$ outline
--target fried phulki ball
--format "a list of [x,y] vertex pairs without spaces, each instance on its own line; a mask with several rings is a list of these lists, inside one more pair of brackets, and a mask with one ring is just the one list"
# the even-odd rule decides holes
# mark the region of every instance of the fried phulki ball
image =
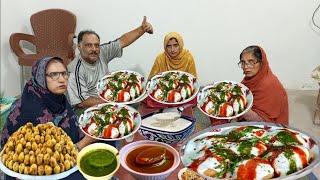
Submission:
[[13,161],[16,162],[19,160],[19,156],[16,152],[13,156]]
[[23,149],[23,145],[20,143],[18,143],[16,147],[16,151],[19,155],[20,151],[21,153]]
[[44,164],[43,163],[43,157],[44,155],[43,154],[39,154],[38,156],[37,154],[36,161],[37,159],[37,164],[40,165]]
[[15,162],[12,167],[12,170],[16,172],[20,171],[19,170],[19,163],[17,162]]
[[35,164],[36,163],[36,159],[34,155],[31,155],[29,161],[30,164]]
[[65,165],[65,169],[68,170],[71,168],[71,165],[69,160],[65,160],[64,165]]
[[57,159],[56,161],[55,157],[51,156],[50,159],[50,165],[51,167],[55,167],[57,164]]
[[30,167],[29,166],[25,166],[24,168],[24,172],[23,173],[28,175],[30,171]]
[[59,165],[57,164],[54,168],[53,170],[55,174],[57,174],[61,172],[61,169]]
[[13,160],[12,160],[8,161],[8,163],[6,165],[8,168],[12,170],[13,168]]
[[28,154],[24,156],[24,163],[25,165],[29,165],[30,159],[30,155]]
[[52,167],[48,165],[45,165],[45,174],[47,175],[51,175],[52,173]]
[[43,162],[44,165],[48,165],[50,162],[50,155],[48,153],[44,155]]
[[36,142],[33,142],[32,145],[32,150],[35,151],[37,150],[38,146]]
[[14,144],[12,140],[11,139],[8,143],[7,148],[11,149],[9,150],[14,150]]
[[38,175],[44,175],[45,174],[45,170],[44,165],[39,165],[38,168],[38,173],[37,171]]
[[36,164],[32,164],[30,167],[30,169],[29,173],[33,175],[37,175],[37,168],[38,168]]
[[25,162],[24,161],[24,154],[25,153],[21,152],[18,157],[18,161],[21,163]]
[[19,166],[19,173],[23,173],[25,168],[25,164],[23,163],[22,162]]
[[24,148],[23,152],[25,155],[30,153],[28,152],[31,150],[25,149]]

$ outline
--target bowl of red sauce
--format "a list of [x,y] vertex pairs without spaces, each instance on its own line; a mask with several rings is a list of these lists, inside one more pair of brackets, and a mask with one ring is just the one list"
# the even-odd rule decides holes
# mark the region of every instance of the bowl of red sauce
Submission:
[[174,148],[167,144],[160,142],[155,141],[141,140],[143,141],[138,141],[130,143],[123,147],[120,151],[120,163],[122,167],[128,171],[131,175],[140,180],[160,180],[165,179],[179,166],[180,162],[179,153]]

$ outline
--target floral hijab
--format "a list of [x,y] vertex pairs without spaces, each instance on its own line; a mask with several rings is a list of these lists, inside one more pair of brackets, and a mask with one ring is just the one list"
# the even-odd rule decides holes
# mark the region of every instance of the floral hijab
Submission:
[[48,90],[46,82],[46,70],[47,66],[51,60],[55,59],[62,60],[56,57],[46,57],[36,62],[32,67],[32,77],[26,84],[23,91],[21,98],[16,101],[12,106],[6,122],[4,126],[2,135],[1,140],[1,146],[3,147],[10,135],[28,122],[31,122],[35,125],[42,123],[53,122],[55,125],[60,127],[70,136],[74,143],[78,142],[80,133],[79,129],[76,123],[77,121],[77,117],[74,112],[65,95],[63,94],[58,95],[53,93]]

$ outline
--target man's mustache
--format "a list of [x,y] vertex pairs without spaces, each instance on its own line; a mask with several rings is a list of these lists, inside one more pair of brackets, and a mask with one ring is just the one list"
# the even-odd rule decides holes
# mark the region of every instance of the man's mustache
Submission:
[[98,52],[94,51],[95,52],[91,52],[90,55],[98,55]]

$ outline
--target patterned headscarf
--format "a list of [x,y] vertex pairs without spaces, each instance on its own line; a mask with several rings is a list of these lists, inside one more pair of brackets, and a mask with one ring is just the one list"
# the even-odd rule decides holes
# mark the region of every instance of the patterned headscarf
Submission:
[[12,106],[6,122],[3,129],[3,133],[1,139],[2,147],[7,140],[10,135],[28,122],[31,122],[35,125],[42,123],[53,122],[57,126],[61,127],[71,138],[75,142],[79,141],[80,132],[78,127],[76,123],[77,121],[77,117],[74,112],[65,95],[63,94],[54,94],[47,88],[46,77],[46,72],[47,66],[51,60],[55,59],[56,60],[62,60],[56,57],[45,57],[35,63],[32,67],[32,77],[26,84],[23,91],[21,98],[16,101]]

